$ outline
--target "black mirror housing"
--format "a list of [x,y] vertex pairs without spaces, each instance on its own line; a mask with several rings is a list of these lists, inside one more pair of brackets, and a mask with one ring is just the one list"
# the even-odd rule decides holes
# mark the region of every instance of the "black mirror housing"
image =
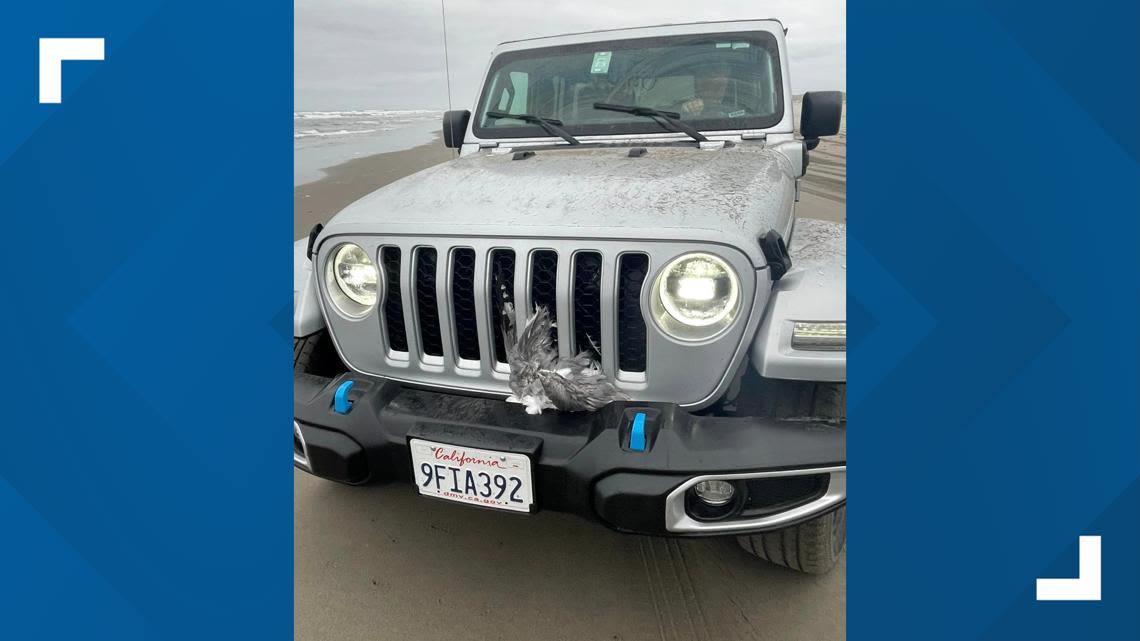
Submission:
[[838,91],[806,92],[803,97],[801,111],[800,130],[808,149],[813,149],[818,143],[818,139],[822,136],[830,136],[838,133],[841,122],[843,99],[843,93]]
[[450,111],[446,111],[443,116],[443,138],[445,146],[449,148],[460,148],[462,144],[471,114],[469,110],[454,110]]

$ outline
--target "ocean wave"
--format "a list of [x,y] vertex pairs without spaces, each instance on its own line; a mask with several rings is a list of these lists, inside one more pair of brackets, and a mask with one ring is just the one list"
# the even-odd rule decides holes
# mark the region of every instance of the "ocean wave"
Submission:
[[417,116],[428,117],[443,113],[435,110],[341,110],[339,111],[308,111],[294,112],[294,119],[307,120],[350,119],[364,117],[386,117]]
[[295,132],[294,139],[312,137],[346,136],[373,133],[380,131],[389,131],[395,129],[390,127],[379,128],[352,130],[320,131],[311,129]]

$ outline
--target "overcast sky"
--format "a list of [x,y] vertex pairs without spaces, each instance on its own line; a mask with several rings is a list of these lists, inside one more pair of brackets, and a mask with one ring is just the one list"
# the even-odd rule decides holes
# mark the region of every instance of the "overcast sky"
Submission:
[[[788,29],[793,92],[834,89],[846,90],[846,25],[845,0],[658,0],[651,1],[589,0],[540,2],[532,0],[445,0],[453,106],[470,109],[492,49],[501,41],[588,30],[710,20],[779,18]],[[294,106],[298,110],[387,109],[445,109],[448,104],[444,72],[443,33],[439,0],[295,0],[294,56],[295,82]]]

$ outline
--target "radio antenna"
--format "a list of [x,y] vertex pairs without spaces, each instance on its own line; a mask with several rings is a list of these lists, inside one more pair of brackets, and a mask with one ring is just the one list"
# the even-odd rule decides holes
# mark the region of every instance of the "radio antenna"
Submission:
[[[445,0],[440,0],[443,31],[443,39],[445,59],[445,74],[447,91],[448,107],[448,111],[452,111],[452,100],[450,82],[450,76],[447,38]],[[450,123],[452,139],[455,139],[454,121]],[[457,148],[456,153],[457,158],[460,154],[461,150]]]
[[447,89],[448,105],[448,109],[452,110],[452,103],[450,82],[449,63],[447,37],[445,4],[443,0],[441,0],[441,12],[443,27],[443,39],[445,58],[445,74]]

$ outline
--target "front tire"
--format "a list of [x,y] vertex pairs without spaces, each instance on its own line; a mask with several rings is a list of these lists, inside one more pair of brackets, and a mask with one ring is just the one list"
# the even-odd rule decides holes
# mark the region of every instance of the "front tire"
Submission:
[[321,330],[304,338],[294,338],[294,368],[295,374],[307,373],[327,377],[333,377],[348,370],[338,355],[327,330]]
[[776,379],[761,377],[753,371],[747,371],[743,376],[739,390],[729,402],[732,408],[732,415],[770,418],[782,420],[791,419],[804,419],[842,425],[846,423],[846,383]]
[[845,544],[846,538],[845,505],[835,510],[796,525],[774,531],[737,537],[737,541],[744,550],[763,560],[798,571],[811,574],[825,574],[833,568]]

